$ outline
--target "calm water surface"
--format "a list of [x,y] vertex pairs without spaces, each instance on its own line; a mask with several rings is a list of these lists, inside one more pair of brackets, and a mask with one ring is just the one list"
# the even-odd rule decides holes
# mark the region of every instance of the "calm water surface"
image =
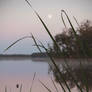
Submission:
[[[47,90],[42,87],[42,86],[39,82],[38,80],[40,80],[47,84],[49,85],[47,86],[51,86],[50,80],[51,81],[48,74],[48,66],[49,68],[47,61],[42,62],[42,61],[25,60],[20,60],[16,59],[18,60],[0,60],[0,92],[5,92],[5,87],[7,87],[8,92],[19,92],[19,89],[16,88],[16,84],[23,85],[22,92],[26,92],[24,91],[29,92],[30,90],[30,89],[32,82],[33,77],[35,72],[36,72],[36,75],[34,83],[32,90],[32,92],[47,92]],[[52,89],[54,88],[52,87],[51,87]]]
[[[5,92],[5,87],[7,87],[7,91],[10,92],[19,92],[19,90],[20,89],[16,88],[16,84],[17,84],[21,85],[21,83],[23,87],[22,88],[22,92],[30,92],[30,89],[32,82],[33,77],[35,72],[36,72],[36,75],[32,90],[32,92],[48,92],[39,82],[38,80],[40,80],[45,84],[54,92],[56,92],[56,91],[53,86],[50,78],[50,75],[48,75],[49,66],[47,61],[42,61],[44,62],[40,61],[26,60],[1,60],[0,61],[0,92]],[[61,92],[62,92],[64,91],[61,91],[60,86],[59,87],[58,83],[56,83],[57,86],[60,91]],[[77,92],[75,88],[72,90],[75,92]]]

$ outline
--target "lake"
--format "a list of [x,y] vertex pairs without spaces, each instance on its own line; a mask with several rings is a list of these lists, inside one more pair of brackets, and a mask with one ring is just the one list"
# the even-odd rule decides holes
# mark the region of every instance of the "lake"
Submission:
[[[39,81],[39,80],[41,81],[53,91],[51,92],[56,92],[55,88],[54,87],[50,77],[53,75],[54,77],[54,74],[52,73],[48,74],[48,73],[50,70],[49,63],[48,65],[49,60],[47,59],[42,60],[38,59],[40,60],[31,59],[33,60],[29,59],[25,59],[23,60],[21,59],[17,60],[19,59],[15,60],[12,59],[8,60],[0,60],[0,92],[5,92],[5,87],[7,90],[7,92],[19,92],[20,89],[15,87],[17,86],[15,85],[19,84],[19,88],[20,87],[22,83],[22,92],[30,92],[30,87],[31,87],[34,74],[36,71],[36,74],[32,88],[32,92],[48,92],[42,85]],[[72,60],[71,65],[72,66],[76,66],[80,63],[77,62],[74,62],[74,60]],[[55,82],[57,87],[58,87],[59,91],[59,92],[63,92],[60,87],[58,83]],[[57,65],[61,65],[65,62],[62,60],[60,60],[64,62],[60,62],[58,59],[57,61]],[[92,63],[90,62],[85,65],[91,65],[86,67],[92,67]],[[74,89],[73,87],[72,92],[77,92],[75,87]],[[62,65],[61,68],[63,68]],[[92,74],[92,71],[91,72]]]

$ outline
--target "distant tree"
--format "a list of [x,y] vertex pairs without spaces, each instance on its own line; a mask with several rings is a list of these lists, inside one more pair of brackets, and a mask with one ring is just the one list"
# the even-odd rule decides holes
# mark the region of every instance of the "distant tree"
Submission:
[[[80,57],[78,56],[83,57],[85,54],[85,56],[90,57],[92,56],[92,23],[91,22],[87,20],[88,21],[83,22],[76,30],[77,38],[77,40],[72,29],[70,28],[60,34],[57,34],[55,37],[56,42],[57,42],[61,49],[62,53],[66,53],[64,54],[68,57]],[[56,49],[54,43],[53,46],[54,52],[55,50]]]
[[78,28],[80,38],[82,41],[84,47],[87,55],[90,56],[92,56],[92,23],[91,22],[87,20],[86,22],[82,23],[79,29]]

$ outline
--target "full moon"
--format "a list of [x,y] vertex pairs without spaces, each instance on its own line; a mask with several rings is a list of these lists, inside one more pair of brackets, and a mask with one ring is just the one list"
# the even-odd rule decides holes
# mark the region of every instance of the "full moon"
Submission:
[[48,14],[48,18],[51,19],[52,17],[52,15],[50,14]]

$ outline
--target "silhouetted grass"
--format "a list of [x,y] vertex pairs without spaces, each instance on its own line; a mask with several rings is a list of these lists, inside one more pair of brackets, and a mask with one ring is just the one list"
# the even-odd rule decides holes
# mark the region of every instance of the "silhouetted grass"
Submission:
[[42,86],[48,90],[48,92],[52,92],[44,83],[39,80],[39,81],[42,85]]
[[57,87],[53,79],[52,78],[51,76],[51,80],[53,84],[55,89],[56,89],[56,92],[59,92]]
[[20,86],[20,92],[22,92],[22,83]]
[[33,78],[30,90],[30,92],[32,92],[32,89],[34,81],[36,76],[36,72],[35,71]]
[[[62,83],[59,79],[57,75],[57,78],[58,82],[60,85],[63,91],[63,92],[67,92],[65,91],[68,90],[68,92],[71,92],[71,88],[69,86],[63,74],[60,70],[56,63],[55,64],[55,60],[54,60],[52,55],[48,52],[48,50],[41,42],[39,43],[38,44],[34,36],[31,34],[31,36],[29,36],[23,37],[19,39],[12,44],[7,48],[3,51],[5,52],[6,51],[18,42],[24,39],[28,38],[32,38],[35,44],[36,47],[37,45],[38,50],[42,53],[41,49],[40,48],[40,47],[44,49],[46,52],[48,56],[53,64],[55,68],[57,73],[59,74],[60,78],[62,78],[64,85]],[[40,16],[36,11],[35,9],[34,11],[34,9],[28,0],[25,0],[32,9],[37,16],[40,21],[44,27],[46,31],[52,40],[55,45],[57,49],[56,50],[58,51],[56,51],[59,56],[61,55],[61,51],[60,48],[54,38],[50,32],[50,31],[46,25],[45,23]],[[62,21],[65,27],[66,27],[66,26],[63,16],[63,12],[65,14],[66,18],[67,18],[70,25],[74,34],[76,39],[78,39],[77,33],[74,28],[74,27],[67,14],[64,10],[61,10],[61,15]],[[66,63],[66,64],[68,68],[65,68],[68,73],[71,77],[76,86],[80,91],[81,92],[83,92],[83,88],[82,88],[74,77],[71,71],[71,67]],[[84,74],[83,79],[85,85],[86,91],[87,92],[89,92],[88,88],[89,90],[87,83],[87,78],[86,80],[85,76],[83,71],[83,76]],[[39,81],[47,90],[49,92],[53,92],[50,90],[51,89],[47,87],[43,82]],[[81,40],[78,40],[78,44],[81,45],[81,49],[82,49],[84,54],[86,54],[83,47],[81,42],[79,41]],[[54,81],[52,80],[54,87],[56,90],[58,92],[57,87],[55,85]],[[21,92],[22,92],[22,86],[21,84],[20,91]],[[7,88],[5,88],[5,92],[7,92]],[[34,81],[35,76],[34,74],[33,81]],[[30,92],[31,92],[32,86],[31,87]],[[75,19],[77,23],[78,24],[77,20]],[[65,88],[66,86],[66,90]],[[82,69],[82,66],[81,67]],[[33,86],[33,83],[32,84]]]
[[5,86],[5,92],[7,92],[7,86]]

